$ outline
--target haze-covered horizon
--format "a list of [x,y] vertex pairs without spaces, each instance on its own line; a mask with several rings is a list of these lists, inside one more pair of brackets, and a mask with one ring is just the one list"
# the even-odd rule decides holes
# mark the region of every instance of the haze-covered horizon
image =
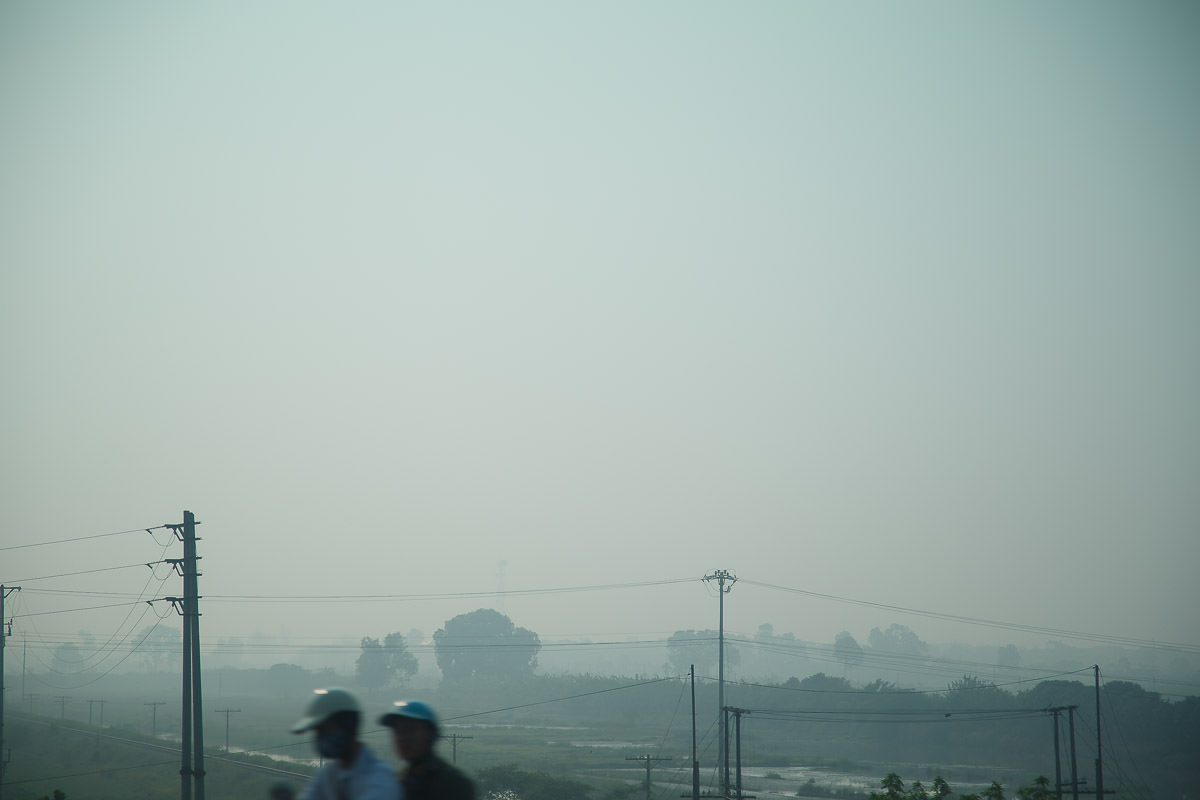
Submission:
[[813,643],[903,623],[929,642],[1034,646],[1073,632],[1200,647],[1200,494],[1200,50],[1200,10],[1187,3],[836,4],[354,5],[161,6],[119,2],[93,6],[8,3],[0,11],[0,357],[5,377],[0,426],[0,581],[20,584],[14,629],[108,637],[167,612],[139,601],[179,593],[166,567],[135,566],[180,554],[160,531],[14,549],[26,545],[180,522],[185,507],[199,518],[203,636],[368,636],[438,627],[457,613],[493,606],[546,638],[624,637],[717,627],[717,595],[698,578],[724,568],[741,578],[726,599],[726,628],[751,635],[764,621]]

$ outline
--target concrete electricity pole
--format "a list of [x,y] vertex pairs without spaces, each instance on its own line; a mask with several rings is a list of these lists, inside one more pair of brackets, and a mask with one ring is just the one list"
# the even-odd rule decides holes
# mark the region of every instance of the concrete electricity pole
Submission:
[[745,709],[730,707],[722,710],[735,716],[736,742],[736,787],[735,796],[738,800],[742,800],[743,796],[742,789],[742,766],[741,743],[741,723],[743,714],[751,713]]
[[718,761],[722,769],[722,796],[729,796],[728,732],[725,709],[724,686],[724,596],[731,591],[733,585],[737,580],[737,576],[725,570],[715,570],[703,578],[705,582],[716,581],[718,586],[719,602],[718,698],[718,707],[721,713],[719,719],[719,744]]
[[1059,721],[1061,713],[1066,707],[1053,707],[1047,710],[1051,713],[1053,724],[1053,730],[1055,773],[1055,788],[1056,800],[1062,800],[1062,782],[1060,756],[1059,729]]
[[4,652],[6,640],[11,634],[11,621],[5,622],[4,602],[8,595],[14,592],[19,591],[21,587],[7,587],[0,584],[0,797],[2,797],[2,790],[4,775],[8,761],[7,751],[4,750],[4,662]]
[[690,667],[691,691],[691,704],[692,762],[692,800],[699,800],[700,793],[699,784],[700,769],[697,754],[696,704],[695,691],[695,668],[693,663]]
[[183,524],[165,524],[184,545],[184,558],[165,560],[174,564],[184,581],[183,598],[171,597],[164,598],[175,606],[183,621],[182,701],[181,707],[182,723],[181,762],[181,800],[193,800],[193,784],[195,791],[194,800],[205,800],[203,755],[203,730],[198,593],[198,574],[195,527],[197,523],[192,512],[185,510]]
[[1094,665],[1096,716],[1096,722],[1097,756],[1095,761],[1096,777],[1096,795],[1099,800],[1103,800],[1104,794],[1101,730],[1100,677],[1100,669],[1098,665]]
[[1073,800],[1079,800],[1079,783],[1077,769],[1075,739],[1074,711],[1079,707],[1075,705],[1067,706],[1068,711],[1070,746],[1070,753],[1072,796]]

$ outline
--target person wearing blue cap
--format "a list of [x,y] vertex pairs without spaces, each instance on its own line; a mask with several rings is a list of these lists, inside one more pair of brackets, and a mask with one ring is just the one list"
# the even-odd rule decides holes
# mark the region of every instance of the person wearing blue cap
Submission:
[[475,800],[475,785],[465,774],[438,756],[433,747],[440,734],[440,725],[436,714],[428,704],[418,701],[397,701],[389,712],[380,717],[379,724],[391,729],[396,753],[407,764],[400,774],[405,800]]
[[314,743],[317,751],[326,762],[312,778],[299,800],[404,800],[402,788],[397,782],[390,766],[358,739],[361,709],[356,698],[343,688],[316,689],[304,716],[292,726],[292,732],[297,734],[312,730],[316,733]]

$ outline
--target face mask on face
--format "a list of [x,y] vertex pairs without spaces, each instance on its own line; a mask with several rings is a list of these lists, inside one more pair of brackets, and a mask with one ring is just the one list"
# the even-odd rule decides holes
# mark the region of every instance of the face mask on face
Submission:
[[346,734],[340,731],[333,731],[326,734],[316,736],[315,746],[319,755],[327,759],[341,759],[348,753],[350,743]]

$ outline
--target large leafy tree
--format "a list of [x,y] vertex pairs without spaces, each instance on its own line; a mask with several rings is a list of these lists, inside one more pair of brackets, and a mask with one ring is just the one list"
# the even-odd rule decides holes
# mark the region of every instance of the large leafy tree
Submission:
[[540,639],[535,632],[515,625],[509,617],[493,609],[479,609],[447,620],[444,627],[433,633],[436,660],[445,678],[452,680],[471,678],[508,678],[530,676],[537,665],[537,654],[541,648]]
[[947,696],[950,701],[961,700],[973,703],[987,701],[1002,703],[1010,701],[1012,697],[991,682],[974,675],[965,675],[961,678],[950,682],[947,687]]
[[356,680],[371,692],[395,684],[404,685],[417,670],[418,663],[414,655],[408,651],[406,637],[401,633],[396,632],[387,635],[382,642],[376,638],[364,637],[361,641],[361,653],[356,662]]
[[907,626],[893,623],[883,632],[878,627],[871,629],[868,638],[868,645],[874,650],[911,656],[927,656],[929,647]]

